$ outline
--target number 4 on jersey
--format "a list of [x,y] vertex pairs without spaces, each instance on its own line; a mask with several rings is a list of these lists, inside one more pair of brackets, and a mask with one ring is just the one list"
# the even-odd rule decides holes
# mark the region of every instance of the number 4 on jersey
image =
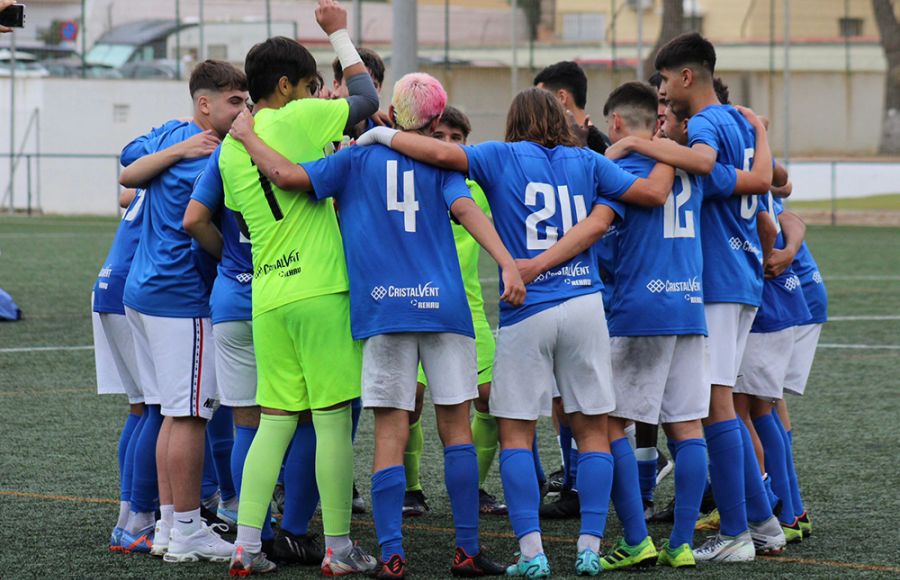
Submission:
[[416,213],[419,208],[419,204],[415,197],[414,174],[413,170],[403,172],[403,201],[398,200],[398,164],[396,160],[389,160],[386,167],[387,197],[387,210],[403,212],[404,218],[404,231],[412,233],[416,232]]

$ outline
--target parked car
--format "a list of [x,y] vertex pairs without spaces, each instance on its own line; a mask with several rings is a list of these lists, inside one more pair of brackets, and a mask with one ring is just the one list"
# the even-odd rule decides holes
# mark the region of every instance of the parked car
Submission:
[[176,64],[173,60],[149,60],[147,61],[139,61],[127,63],[118,69],[123,78],[142,79],[178,79]]
[[[15,53],[15,73],[17,77],[44,77],[49,76],[49,72],[37,60],[33,54],[17,50]],[[12,70],[12,51],[3,48],[0,52],[0,76],[6,77],[11,76]]]
[[[82,61],[77,58],[48,60],[41,63],[48,71],[50,76],[57,77],[78,78],[82,78]],[[116,69],[111,67],[95,64],[88,64],[85,68],[85,78],[122,78],[122,74]]]

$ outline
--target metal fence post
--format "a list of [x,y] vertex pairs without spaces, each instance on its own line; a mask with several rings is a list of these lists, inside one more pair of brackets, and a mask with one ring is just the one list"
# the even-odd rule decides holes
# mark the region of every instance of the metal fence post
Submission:
[[831,190],[831,225],[835,227],[837,219],[837,186],[836,175],[837,161],[832,160],[830,164]]
[[26,153],[27,186],[27,215],[30,216],[32,215],[32,163],[31,165],[32,155]]

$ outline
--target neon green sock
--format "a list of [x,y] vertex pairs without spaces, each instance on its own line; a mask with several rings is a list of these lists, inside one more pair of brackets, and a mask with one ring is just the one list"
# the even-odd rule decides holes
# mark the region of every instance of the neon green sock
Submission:
[[351,435],[352,425],[351,407],[347,405],[338,409],[328,411],[312,410],[312,418],[317,440],[316,465],[316,478],[321,500],[324,535],[329,536],[347,536],[350,531],[352,493],[354,466]]
[[241,489],[238,514],[238,524],[259,529],[263,526],[284,455],[292,439],[298,423],[298,415],[275,415],[261,414],[260,425],[246,456]]
[[471,425],[472,439],[476,449],[479,471],[479,488],[483,486],[496,454],[498,446],[498,429],[496,420],[492,415],[475,410]]
[[407,482],[406,491],[421,491],[422,489],[420,478],[421,457],[424,449],[424,435],[420,420],[409,426],[409,436],[404,455],[404,463],[406,482]]

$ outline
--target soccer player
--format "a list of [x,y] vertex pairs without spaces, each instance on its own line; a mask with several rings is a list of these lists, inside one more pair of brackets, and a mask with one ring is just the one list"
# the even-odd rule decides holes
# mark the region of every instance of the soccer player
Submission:
[[[238,534],[230,568],[231,575],[270,572],[275,566],[263,555],[260,534],[284,454],[296,431],[300,413],[311,417],[316,438],[316,478],[321,499],[326,550],[321,569],[327,576],[371,571],[378,563],[349,539],[353,472],[350,401],[360,396],[360,353],[350,334],[348,283],[337,218],[332,202],[317,203],[306,196],[284,192],[258,171],[244,147],[231,137],[223,141],[219,166],[225,190],[225,205],[245,224],[250,235],[254,275],[252,283],[253,339],[257,365],[257,402],[261,407],[260,425],[245,461],[238,517]],[[305,98],[317,92],[316,63],[309,51],[293,41],[289,55],[277,56],[260,45],[249,53],[245,66],[252,100],[271,99],[284,106],[261,108],[256,114],[255,129],[263,140],[295,163],[322,158],[324,149],[340,139],[344,130],[370,116],[378,108],[377,94],[346,29],[346,10],[331,0],[320,0],[315,17],[328,36],[343,65],[351,97],[331,101]]]
[[[240,137],[263,173],[283,190],[310,191],[319,200],[334,196],[340,205],[351,292],[351,323],[354,339],[363,340],[363,404],[375,411],[375,451],[372,480],[373,511],[382,554],[378,578],[404,577],[407,568],[401,533],[403,499],[406,487],[403,457],[409,430],[409,415],[415,408],[419,359],[428,376],[440,435],[445,448],[445,479],[455,519],[457,548],[451,571],[452,575],[475,576],[503,574],[504,568],[489,560],[478,543],[477,461],[468,419],[469,401],[477,397],[474,331],[447,215],[448,210],[501,266],[505,290],[502,298],[513,304],[522,304],[525,292],[517,267],[482,210],[474,202],[462,176],[415,162],[385,147],[350,147],[333,156],[298,167],[269,148],[242,124],[250,118],[246,115],[236,122],[231,134]],[[413,73],[397,81],[389,114],[398,128],[413,134],[430,135],[438,124],[446,103],[446,94],[438,81],[429,75]],[[435,196],[440,191],[444,204]]]
[[[721,519],[721,532],[693,552],[697,560],[742,561],[755,559],[754,543],[762,549],[776,549],[784,544],[783,532],[769,505],[761,478],[751,476],[757,467],[750,437],[742,421],[736,418],[732,393],[749,331],[762,295],[762,254],[757,226],[758,200],[756,195],[732,196],[708,200],[701,216],[702,243],[704,259],[703,286],[711,367],[710,412],[704,423],[710,461],[710,476]],[[658,52],[655,64],[663,80],[660,88],[676,115],[688,116],[689,148],[664,140],[657,143],[633,140],[619,151],[636,151],[698,175],[709,175],[718,163],[747,171],[755,162],[771,165],[770,151],[754,151],[754,129],[738,111],[729,106],[719,104],[713,85],[716,55],[713,45],[699,34],[687,33],[674,38]],[[772,175],[767,172],[767,178],[761,180],[751,191],[763,195],[771,187]]]
[[599,545],[605,529],[613,467],[607,436],[606,414],[615,407],[611,387],[608,339],[598,276],[591,247],[621,210],[615,199],[667,195],[675,173],[660,163],[649,179],[636,178],[594,152],[581,147],[570,129],[563,107],[550,92],[535,88],[517,94],[507,116],[506,143],[489,142],[465,148],[385,128],[371,129],[360,141],[385,143],[405,154],[452,170],[463,171],[484,187],[500,237],[519,262],[524,281],[529,284],[525,305],[516,309],[502,302],[490,408],[498,423],[502,448],[500,466],[510,519],[521,549],[518,561],[507,569],[507,576],[547,577],[551,574],[542,543],[538,514],[540,497],[531,450],[536,420],[541,415],[550,415],[554,383],[558,389],[580,450],[577,486],[581,493],[582,526],[577,545],[576,571],[582,575],[600,572]]
[[[146,353],[138,362],[145,393],[157,393],[164,421],[157,440],[157,461],[161,517],[153,539],[158,551],[168,548],[164,558],[170,562],[227,559],[232,546],[209,529],[200,519],[200,485],[205,446],[205,429],[216,402],[214,350],[207,340],[211,331],[208,300],[209,288],[198,263],[204,258],[193,251],[190,237],[183,229],[182,220],[194,183],[219,140],[226,135],[235,116],[246,106],[246,79],[243,73],[228,63],[207,60],[194,68],[189,83],[194,106],[193,120],[174,123],[168,130],[144,140],[146,155],[128,165],[120,177],[124,186],[148,184],[140,240],[124,290],[124,302],[139,354]],[[188,139],[199,136],[193,144]]]
[[610,142],[609,137],[601,132],[596,126],[592,124],[585,110],[587,97],[587,77],[581,66],[572,61],[560,61],[543,69],[533,80],[533,86],[553,92],[566,111],[570,112],[573,117],[574,124],[585,131],[586,147],[603,155]]
[[[489,397],[495,349],[495,339],[484,310],[484,301],[478,267],[480,248],[474,238],[459,224],[452,222],[452,228],[467,298],[474,324],[478,370],[478,398],[474,401],[475,412],[471,422],[472,439],[478,457],[480,513],[491,515],[507,515],[507,507],[484,489],[484,483],[496,455],[499,442],[496,420],[489,412]],[[426,377],[420,364],[415,411],[410,418],[410,433],[404,457],[407,486],[403,507],[404,516],[421,515],[429,510],[422,488],[419,473],[424,440],[420,420]],[[432,133],[432,137],[450,143],[465,145],[472,127],[467,116],[456,107],[446,106],[437,126]],[[483,191],[474,181],[466,180],[473,199],[486,215],[490,215],[490,209]]]

